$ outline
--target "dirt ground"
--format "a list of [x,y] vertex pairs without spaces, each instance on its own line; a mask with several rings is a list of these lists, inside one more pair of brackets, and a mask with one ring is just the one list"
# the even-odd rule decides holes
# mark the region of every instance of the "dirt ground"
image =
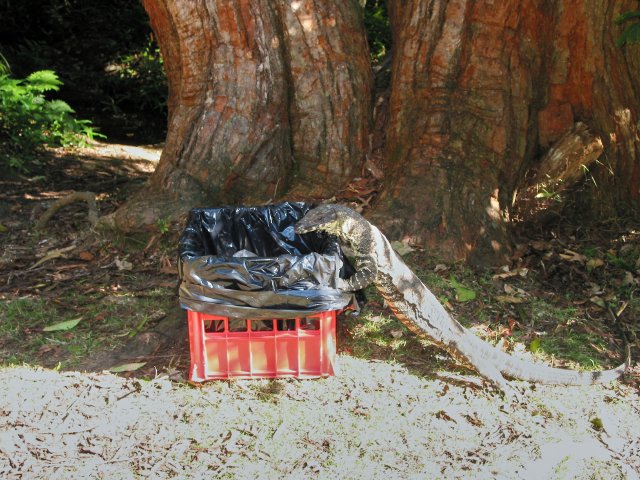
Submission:
[[120,378],[110,374],[62,372],[21,367],[4,368],[0,372],[1,413],[0,474],[4,478],[340,478],[381,478],[636,479],[640,470],[640,400],[636,392],[620,386],[571,388],[543,387],[528,391],[520,403],[510,404],[472,389],[414,376],[398,365],[340,356],[338,376],[320,380],[260,380],[210,383],[200,389],[173,382],[163,375],[147,380]]
[[[407,260],[447,307],[484,337],[529,358],[539,345],[551,351],[555,337],[568,339],[545,360],[560,366],[585,367],[578,352],[586,345],[586,359],[606,368],[618,363],[623,346],[620,330],[626,331],[633,348],[634,367],[623,381],[595,387],[536,386],[514,381],[522,395],[510,402],[480,387],[476,377],[457,368],[444,354],[415,340],[397,325],[380,300],[373,296],[359,319],[339,321],[337,374],[331,378],[218,381],[196,386],[187,381],[189,349],[184,312],[177,306],[176,244],[182,225],[160,224],[141,238],[115,238],[90,232],[82,202],[65,207],[39,232],[32,227],[53,200],[78,189],[96,192],[101,216],[112,211],[143,183],[156,164],[160,148],[101,144],[95,149],[47,152],[29,175],[6,175],[0,178],[0,411],[0,478],[123,478],[479,478],[636,479],[640,474],[640,408],[637,348],[639,229],[631,223],[610,224],[610,229],[534,232],[522,240],[510,268],[478,273],[422,257],[418,245]],[[361,179],[347,192],[356,202],[375,190]],[[45,330],[62,322],[71,322],[57,332]],[[569,344],[580,339],[580,348]]]

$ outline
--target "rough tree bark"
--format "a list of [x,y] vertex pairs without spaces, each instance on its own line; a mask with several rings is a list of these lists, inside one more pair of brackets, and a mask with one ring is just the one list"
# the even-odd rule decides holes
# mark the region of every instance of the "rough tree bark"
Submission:
[[136,230],[160,217],[171,216],[194,206],[268,201],[294,185],[301,195],[332,194],[345,185],[364,158],[368,136],[372,80],[360,5],[354,0],[241,0],[176,2],[168,0],[143,0],[163,55],[169,87],[169,110],[168,133],[161,160],[148,185],[110,218],[119,230]]
[[[533,168],[539,171],[550,148],[566,148],[556,143],[580,121],[605,151],[600,163],[590,167],[598,188],[591,187],[589,210],[604,215],[639,207],[640,155],[637,126],[640,97],[640,48],[636,45],[621,50],[614,45],[619,29],[612,24],[618,13],[638,7],[632,0],[406,0],[388,2],[394,43],[391,87],[384,150],[385,193],[369,216],[390,238],[416,241],[451,259],[465,258],[479,264],[504,262],[510,253],[509,215]],[[357,0],[200,0],[193,2],[143,0],[164,56],[170,89],[169,134],[160,164],[147,187],[113,216],[119,229],[136,229],[158,217],[196,205],[268,201],[285,193],[330,197],[356,174],[365,156],[371,113],[371,76],[361,10]]]
[[[385,164],[389,187],[371,217],[393,237],[417,241],[451,258],[466,258],[476,263],[494,263],[506,260],[510,244],[506,218],[528,169],[577,121],[585,122],[602,140],[615,175],[600,182],[600,204],[622,208],[637,205],[639,163],[636,125],[638,117],[638,51],[621,51],[615,47],[616,31],[612,26],[616,14],[634,7],[633,2],[582,0],[513,1],[497,2],[490,0],[411,0],[389,3],[394,43],[394,55]],[[607,169],[597,169],[595,174],[603,178]]]

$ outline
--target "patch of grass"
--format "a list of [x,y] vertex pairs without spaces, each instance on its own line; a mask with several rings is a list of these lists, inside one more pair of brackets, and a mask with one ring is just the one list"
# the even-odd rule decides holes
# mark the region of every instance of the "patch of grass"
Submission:
[[[173,300],[172,294],[163,289],[158,289],[140,297],[129,295],[107,295],[97,301],[95,295],[67,294],[57,304],[41,298],[27,297],[6,301],[0,304],[0,316],[3,320],[0,324],[0,343],[3,354],[3,365],[24,363],[31,364],[35,362],[50,367],[60,364],[64,368],[71,368],[100,349],[114,348],[123,344],[130,338],[147,328],[149,323],[156,320]],[[61,322],[81,318],[77,326],[69,330],[45,332],[44,328]]]
[[444,278],[438,273],[430,269],[426,268],[422,268],[418,267],[414,271],[416,274],[429,289],[435,292],[442,290],[447,290],[451,288],[450,285],[445,278]]
[[[365,291],[369,302],[364,308],[359,317],[349,322],[350,338],[341,338],[340,347],[357,357],[402,363],[415,373],[427,375],[440,368],[447,370],[458,370],[457,366],[447,353],[432,345],[430,341],[419,337],[409,330],[387,309],[383,308],[384,300],[374,287],[370,287]],[[452,266],[443,273],[434,271],[434,261],[419,253],[412,253],[402,257],[425,285],[447,309],[455,308],[455,313],[450,314],[467,327],[480,323],[486,323],[495,316],[477,301],[458,302],[454,299],[456,288],[449,279],[451,275],[476,292],[482,292],[483,288],[478,285],[477,278],[471,270],[461,265]]]
[[415,374],[422,376],[432,375],[434,371],[441,369],[450,370],[458,370],[454,360],[450,359],[447,353],[432,345],[429,340],[420,337],[408,330],[392,313],[373,307],[365,307],[360,316],[350,321],[348,325],[349,334],[346,338],[342,335],[339,341],[340,349],[355,357],[371,360],[375,360],[393,364],[402,364]]
[[546,328],[551,323],[557,327],[568,326],[579,322],[578,311],[575,307],[569,306],[565,306],[559,307],[543,299],[537,298],[528,302],[528,315],[531,321],[530,325],[534,327],[541,324]]
[[603,368],[600,362],[599,356],[599,351],[604,351],[607,347],[606,343],[601,338],[592,334],[576,332],[568,332],[566,335],[546,337],[541,339],[540,348],[538,352],[542,351],[549,356],[562,358],[574,365],[589,370],[598,370]]
[[257,398],[264,402],[270,402],[274,404],[278,403],[282,394],[284,387],[283,383],[279,380],[269,379],[264,384],[260,384],[256,385]]
[[549,332],[548,334],[537,337],[538,344],[535,354],[549,361],[555,358],[560,358],[567,362],[571,368],[578,367],[584,369],[598,369],[602,368],[601,362],[605,361],[607,357],[604,353],[609,347],[601,337],[594,333],[590,333],[579,310],[572,306],[557,306],[543,299],[534,299],[522,308],[526,316],[530,319],[529,332],[514,331],[513,338],[517,341],[522,341],[528,346],[530,345],[532,331]]
[[[406,340],[402,337],[406,337],[408,332],[404,326],[397,320],[393,317],[382,315],[378,315],[372,312],[364,312],[360,321],[354,326],[353,331],[354,342],[352,346],[354,354],[361,357],[367,357],[382,349],[393,351],[400,349],[406,345]],[[393,332],[400,338],[394,338]]]
[[0,303],[0,316],[2,320],[0,324],[0,344],[3,351],[3,364],[16,364],[27,360],[45,343],[41,337],[35,338],[29,334],[34,329],[49,323],[51,318],[58,318],[58,312],[43,300],[37,298],[25,297],[12,301]]
[[625,255],[621,257],[614,254],[610,252],[607,252],[607,262],[614,267],[632,272],[634,271],[634,267],[632,263],[631,264],[632,259],[629,255]]

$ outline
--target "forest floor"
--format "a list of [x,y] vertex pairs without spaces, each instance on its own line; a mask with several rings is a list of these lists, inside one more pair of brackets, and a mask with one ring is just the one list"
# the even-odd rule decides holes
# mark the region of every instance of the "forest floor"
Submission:
[[[159,156],[160,147],[99,144],[91,149],[51,150],[41,155],[29,174],[1,174],[0,189],[0,478],[309,478],[545,478],[634,479],[640,477],[640,383],[638,362],[640,225],[618,221],[596,228],[569,225],[521,236],[510,266],[477,272],[459,264],[445,264],[416,245],[396,245],[410,265],[455,317],[488,341],[518,355],[557,366],[581,369],[609,368],[619,363],[624,349],[622,330],[631,341],[634,368],[620,383],[589,387],[542,386],[513,381],[522,395],[509,401],[485,388],[474,373],[465,370],[428,342],[417,339],[391,315],[373,289],[366,290],[369,300],[359,316],[338,319],[336,376],[313,380],[292,379],[215,381],[200,385],[187,381],[189,350],[185,313],[177,305],[176,244],[183,226],[160,220],[154,229],[134,238],[114,238],[90,231],[84,203],[65,206],[40,232],[33,227],[51,202],[73,191],[95,191],[102,215],[111,212],[147,179]],[[356,200],[373,191],[366,179],[360,179],[340,200]]]

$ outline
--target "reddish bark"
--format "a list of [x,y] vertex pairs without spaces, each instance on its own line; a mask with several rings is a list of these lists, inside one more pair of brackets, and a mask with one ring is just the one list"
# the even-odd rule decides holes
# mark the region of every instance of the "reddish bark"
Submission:
[[[618,13],[638,7],[633,1],[595,0],[408,0],[389,2],[394,44],[391,88],[384,136],[384,168],[386,190],[370,216],[390,237],[414,240],[452,259],[467,258],[476,263],[505,262],[510,252],[509,214],[532,169],[539,171],[546,154],[580,121],[602,142],[607,165],[591,169],[599,187],[590,191],[592,211],[607,214],[639,207],[640,155],[637,127],[640,90],[640,50],[636,45],[619,50],[614,43],[621,30],[612,24]],[[159,216],[198,204],[263,202],[284,194],[330,197],[355,175],[365,157],[370,121],[371,76],[360,9],[357,0],[218,0],[190,2],[143,0],[165,58],[170,90],[169,133],[161,162],[148,187],[115,215],[119,228],[137,228]],[[372,141],[376,154],[380,143]],[[151,193],[163,196],[159,202]]]
[[351,174],[364,159],[368,127],[371,75],[360,8],[356,1],[286,0],[232,0],[204,2],[176,2],[165,0],[143,0],[164,57],[169,88],[169,110],[168,133],[161,160],[148,185],[114,215],[116,226],[123,231],[137,229],[161,216],[171,215],[197,205],[265,202],[284,192],[292,181],[306,194],[332,194],[347,183]]
[[[510,249],[507,213],[528,169],[536,164],[542,153],[579,120],[584,122],[606,142],[610,132],[619,132],[626,140],[608,146],[609,155],[624,148],[615,159],[616,172],[628,172],[613,182],[624,182],[638,167],[637,155],[638,141],[633,127],[637,119],[638,76],[629,73],[630,63],[623,52],[616,49],[612,21],[622,7],[612,0],[600,2],[585,0],[503,2],[456,0],[447,2],[412,0],[390,3],[394,43],[394,57],[386,163],[390,186],[371,217],[386,227],[387,234],[419,242],[453,259],[467,258],[476,263],[505,262]],[[628,203],[638,184],[625,186],[629,191],[614,201]],[[615,124],[612,113],[628,110],[628,118]]]
[[292,102],[290,107],[292,150],[298,172],[294,192],[314,196],[330,196],[348,183],[365,157],[369,130],[372,77],[360,7],[353,1],[291,0],[278,0],[278,11],[283,24],[286,62],[289,68]]

